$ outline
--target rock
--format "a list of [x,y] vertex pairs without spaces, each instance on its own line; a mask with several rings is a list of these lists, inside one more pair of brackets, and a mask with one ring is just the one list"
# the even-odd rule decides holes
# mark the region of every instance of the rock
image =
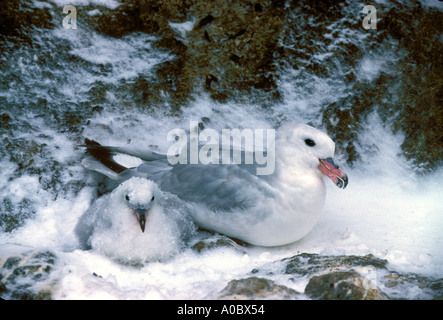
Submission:
[[[149,84],[155,92],[161,89],[169,95],[171,108],[176,111],[192,99],[192,94],[205,90],[210,92],[214,100],[237,99],[249,94],[256,89],[267,92],[277,90],[275,69],[273,61],[274,51],[279,50],[278,41],[282,25],[283,5],[277,5],[275,1],[254,1],[246,3],[217,0],[210,3],[196,0],[175,0],[167,1],[150,0],[140,2],[124,1],[115,11],[100,7],[103,14],[88,18],[88,23],[95,25],[97,31],[115,37],[121,37],[135,31],[139,31],[159,36],[154,46],[177,55],[175,59],[160,65],[156,72],[157,78]],[[175,32],[169,22],[182,23],[196,19],[193,30],[187,32],[184,40]],[[206,78],[209,74],[219,80],[216,87],[207,84]]]
[[49,28],[54,26],[49,8],[40,8],[36,9],[31,1],[23,0],[25,1],[4,1],[0,2],[0,12],[2,13],[0,16],[0,35],[18,37],[27,39],[26,32],[35,27],[40,28]]
[[[305,294],[312,299],[364,299],[368,300],[381,299],[440,299],[443,295],[443,279],[439,278],[429,277],[411,273],[402,273],[389,269],[387,260],[378,258],[370,254],[363,256],[349,255],[329,256],[307,253],[303,253],[283,259],[278,263],[284,263],[280,268],[287,275],[291,276],[290,281],[298,281],[303,278],[310,279],[305,289]],[[256,274],[269,274],[267,270],[254,270],[250,273]],[[409,288],[416,288],[416,290],[409,290]]]
[[344,300],[377,300],[386,299],[385,294],[378,290],[368,285],[365,285],[365,279],[358,273],[354,271],[339,271],[337,272],[333,272],[318,276],[313,276],[309,281],[305,289],[305,294],[309,297],[313,299]]
[[337,256],[322,256],[317,254],[303,253],[281,260],[286,263],[285,272],[287,274],[295,274],[304,276],[307,275],[312,275],[316,273],[328,271],[345,270],[355,267],[365,267],[370,266],[379,269],[384,269],[389,261],[377,258],[370,254],[363,256],[347,255]]
[[210,23],[214,20],[214,17],[211,15],[209,15],[199,21],[198,26],[199,27],[201,28]]
[[[390,299],[428,299],[443,300],[443,278],[438,279],[431,277],[427,277],[411,273],[401,273],[394,271],[390,271],[383,279],[384,290],[388,295]],[[414,291],[410,289],[414,287]],[[411,293],[408,295],[403,293]]]
[[240,241],[236,242],[236,241],[230,238],[223,235],[215,235],[217,236],[212,236],[208,238],[200,240],[193,245],[192,244],[192,249],[193,249],[200,253],[205,251],[217,248],[230,248],[238,250],[243,251],[242,245],[246,245],[244,243]]
[[297,299],[299,294],[299,293],[292,289],[285,286],[276,284],[274,281],[268,279],[256,277],[251,277],[242,279],[230,281],[226,287],[219,293],[219,299],[249,300],[252,299]]
[[2,113],[0,116],[0,130],[4,131],[2,130],[6,129],[5,130],[9,128],[9,126],[11,118],[7,113]]
[[[108,9],[110,8],[94,5],[80,7],[76,6],[78,15],[81,15],[87,24],[95,27],[97,31],[103,34],[114,37],[119,38],[133,32],[142,31],[149,33],[154,32],[158,30],[158,26],[154,24],[150,25],[151,26],[145,25],[143,29],[140,14],[140,7],[138,1],[134,2],[124,1],[123,4],[118,7],[114,10]],[[99,10],[102,14],[90,16],[86,14],[82,14],[82,12],[87,12],[92,10]]]
[[0,298],[8,299],[31,300],[47,300],[51,299],[54,288],[58,282],[52,276],[52,272],[58,258],[51,251],[38,251],[36,252],[28,251],[21,254],[15,255],[8,255],[0,258]]
[[27,220],[31,218],[35,217],[36,210],[35,205],[31,199],[25,198],[17,203],[13,203],[10,198],[4,198],[0,203],[0,230],[3,232],[12,232],[16,229],[24,225]]
[[292,257],[281,260],[286,263],[285,272],[287,274],[306,277],[310,278],[309,282],[305,289],[305,294],[309,297],[315,299],[360,299],[371,300],[386,299],[387,297],[381,290],[377,289],[376,284],[369,282],[372,281],[377,282],[365,274],[358,273],[356,269],[363,273],[368,270],[375,272],[378,270],[386,270],[387,260],[377,258],[370,254],[363,256],[348,255],[334,256],[322,256],[317,254],[303,253]]
[[[441,119],[441,107],[443,99],[443,82],[439,72],[443,67],[443,44],[433,30],[443,28],[443,22],[440,11],[435,8],[425,8],[416,2],[410,1],[400,3],[394,2],[384,5],[377,5],[378,15],[383,17],[378,24],[374,40],[381,45],[379,50],[384,50],[383,46],[394,46],[398,52],[403,51],[408,54],[398,56],[395,69],[386,62],[382,72],[372,81],[355,79],[350,81],[354,83],[352,94],[337,101],[326,107],[323,117],[323,121],[331,135],[337,143],[337,148],[348,153],[348,162],[352,163],[358,159],[354,144],[358,136],[352,132],[359,132],[362,121],[375,110],[394,132],[400,131],[405,134],[405,139],[401,146],[404,156],[414,164],[417,171],[422,172],[428,172],[441,164],[442,154],[440,145],[440,131],[437,119]],[[350,48],[345,56],[351,66],[353,61],[360,61],[361,55],[356,48]],[[345,127],[351,129],[346,133],[336,129]],[[340,120],[334,123],[330,123],[331,118]],[[418,16],[422,17],[418,20],[413,19]],[[416,21],[412,27],[410,21]],[[395,100],[391,99],[395,91]]]

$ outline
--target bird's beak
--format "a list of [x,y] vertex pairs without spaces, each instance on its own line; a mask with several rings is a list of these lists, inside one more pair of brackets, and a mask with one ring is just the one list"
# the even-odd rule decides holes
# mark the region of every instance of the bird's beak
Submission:
[[334,163],[331,157],[326,159],[319,159],[320,165],[319,163],[318,169],[324,174],[328,177],[340,188],[346,188],[346,187],[348,183],[348,178],[346,174],[339,170],[339,166]]
[[138,221],[141,228],[142,232],[144,232],[146,223],[146,217],[148,214],[150,209],[149,208],[147,209],[132,209]]

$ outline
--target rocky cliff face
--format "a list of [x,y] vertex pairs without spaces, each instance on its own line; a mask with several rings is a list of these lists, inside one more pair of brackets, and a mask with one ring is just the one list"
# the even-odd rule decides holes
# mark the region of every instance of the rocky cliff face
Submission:
[[[289,98],[282,84],[289,74],[293,83],[311,83],[316,77],[330,80],[348,88],[335,97],[321,101],[320,112],[313,121],[326,128],[337,143],[340,151],[346,153],[349,165],[360,159],[355,144],[361,125],[369,114],[375,111],[395,131],[401,130],[406,136],[402,148],[405,156],[421,171],[429,171],[442,163],[440,132],[442,113],[442,81],[439,70],[443,68],[442,43],[438,32],[443,26],[442,12],[434,8],[425,8],[413,1],[377,4],[378,25],[376,30],[364,30],[362,26],[362,4],[355,1],[344,2],[312,1],[251,1],[145,0],[132,1],[122,0],[121,5],[114,9],[92,5],[77,7],[79,23],[84,28],[92,28],[105,35],[118,38],[134,32],[141,32],[156,36],[155,46],[175,55],[175,60],[163,62],[156,70],[154,76],[141,76],[132,84],[122,85],[121,90],[127,93],[142,107],[150,108],[154,106],[169,108],[170,112],[177,113],[197,95],[207,94],[216,102],[233,101],[252,103],[268,108]],[[52,28],[57,21],[50,13],[50,4],[35,11],[30,2],[1,3],[3,15],[0,20],[3,37],[16,37],[17,43],[28,40],[28,31],[34,28]],[[379,52],[385,47],[396,53],[396,57],[388,57],[374,78],[364,78],[355,73],[364,56]],[[91,89],[91,100],[96,105],[104,101],[103,92],[110,88],[97,82]],[[101,14],[91,15],[87,13],[98,9]]]
[[[102,33],[118,38],[131,32],[140,31],[158,36],[157,46],[174,54],[176,58],[165,63],[157,69],[155,79],[140,78],[134,87],[142,97],[140,102],[147,106],[166,103],[159,100],[157,92],[163,91],[173,112],[177,112],[197,94],[205,92],[215,101],[237,100],[241,102],[256,103],[266,108],[285,100],[285,92],[279,85],[287,73],[295,73],[298,81],[312,81],[313,77],[326,78],[346,84],[350,88],[334,101],[326,102],[321,106],[321,121],[338,143],[339,148],[346,153],[350,165],[359,158],[355,143],[360,127],[369,113],[376,111],[395,131],[400,130],[407,135],[402,147],[406,157],[421,170],[428,171],[441,163],[441,154],[439,129],[441,125],[442,81],[439,72],[443,66],[442,50],[443,46],[437,31],[442,29],[442,13],[436,9],[424,8],[415,2],[393,2],[377,5],[378,23],[377,30],[364,30],[362,26],[362,4],[357,2],[299,1],[199,1],[195,0],[141,1],[125,1],[114,11],[103,9],[106,13],[97,17],[92,26]],[[385,46],[393,48],[399,55],[383,65],[383,69],[372,79],[357,76],[355,69],[365,55],[382,50]],[[327,58],[318,59],[323,53]]]
[[[284,26],[284,1],[250,1],[246,2],[230,1],[184,1],[126,1],[117,11],[101,16],[95,27],[100,31],[113,37],[120,37],[131,32],[140,31],[158,36],[157,46],[176,54],[176,60],[166,63],[157,70],[157,78],[154,87],[147,83],[141,89],[147,91],[164,90],[168,95],[173,109],[177,110],[191,99],[193,94],[207,92],[214,100],[223,101],[230,99],[250,99],[252,92],[259,94],[261,98],[268,102],[280,98],[277,90],[274,60],[280,49],[278,42]],[[145,103],[153,103],[148,98]]]

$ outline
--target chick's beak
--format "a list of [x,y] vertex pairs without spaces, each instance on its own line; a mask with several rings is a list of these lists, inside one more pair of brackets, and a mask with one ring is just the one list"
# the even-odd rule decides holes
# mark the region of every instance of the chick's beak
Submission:
[[146,223],[146,216],[147,216],[149,212],[149,208],[147,209],[132,209],[138,221],[141,228],[142,232],[144,232]]

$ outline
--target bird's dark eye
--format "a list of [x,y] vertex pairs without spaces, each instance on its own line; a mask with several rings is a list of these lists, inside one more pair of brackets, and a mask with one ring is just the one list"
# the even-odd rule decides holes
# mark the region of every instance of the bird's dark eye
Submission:
[[305,139],[304,142],[305,140],[305,144],[311,147],[315,146],[316,145],[315,141],[314,141],[310,139]]
[[151,201],[154,201],[154,196],[152,196]]
[[127,201],[130,201],[130,198],[127,194],[126,197],[125,197]]

